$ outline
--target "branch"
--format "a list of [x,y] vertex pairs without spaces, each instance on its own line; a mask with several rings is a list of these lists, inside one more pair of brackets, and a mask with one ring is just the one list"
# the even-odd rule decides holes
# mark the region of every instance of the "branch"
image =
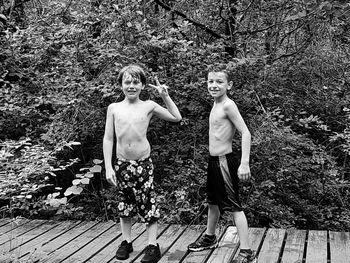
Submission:
[[215,37],[219,39],[222,38],[222,35],[212,30],[207,26],[193,20],[187,17],[186,15],[179,11],[175,10],[161,1],[159,0],[155,0],[153,1],[164,9],[168,11],[173,14],[175,14],[183,18],[187,21],[198,27],[202,29],[206,32]]
[[311,35],[304,43],[303,45],[293,52],[286,54],[284,54],[272,60],[272,62],[274,62],[280,59],[293,56],[298,53],[300,52],[307,47],[312,37]]

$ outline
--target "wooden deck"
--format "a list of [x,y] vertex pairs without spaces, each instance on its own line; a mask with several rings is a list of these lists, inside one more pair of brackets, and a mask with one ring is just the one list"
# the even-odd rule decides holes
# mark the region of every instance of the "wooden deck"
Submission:
[[[119,224],[110,221],[105,222],[57,221],[18,219],[14,220],[8,219],[0,219],[0,262],[9,262],[4,259],[11,257],[20,260],[11,262],[56,262],[73,263],[92,262],[96,263],[113,262],[120,262],[114,258],[115,252],[122,239]],[[258,252],[258,263],[350,263],[350,232],[340,232],[304,230],[297,230],[250,228],[249,232],[252,243],[252,248]],[[232,226],[216,230],[220,238],[218,249],[192,253],[187,253],[187,245],[201,236],[205,230],[205,226],[160,225],[158,232],[158,241],[161,247],[162,255],[160,262],[213,263],[221,263],[230,262],[238,250],[239,244],[236,228]],[[142,250],[148,241],[144,224],[135,223],[132,230],[134,251],[129,259],[121,262],[140,262]]]

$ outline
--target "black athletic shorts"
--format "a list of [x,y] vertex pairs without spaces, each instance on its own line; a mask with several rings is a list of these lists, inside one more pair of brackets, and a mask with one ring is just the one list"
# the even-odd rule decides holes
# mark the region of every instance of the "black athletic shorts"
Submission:
[[239,197],[239,181],[238,177],[237,172],[239,165],[238,161],[235,157],[233,153],[231,153],[221,156],[210,156],[209,159],[207,174],[207,200],[208,204],[214,205],[218,205],[221,213],[227,212],[231,212],[242,211],[242,206]]

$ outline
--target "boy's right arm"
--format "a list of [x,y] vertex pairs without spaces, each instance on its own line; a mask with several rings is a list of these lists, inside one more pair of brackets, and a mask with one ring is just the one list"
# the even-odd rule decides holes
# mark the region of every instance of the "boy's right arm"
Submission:
[[112,109],[113,111],[113,104],[108,107],[105,127],[105,131],[103,141],[103,150],[104,160],[106,172],[106,178],[108,182],[114,185],[116,185],[116,177],[115,172],[112,165],[112,155],[114,139],[114,119]]

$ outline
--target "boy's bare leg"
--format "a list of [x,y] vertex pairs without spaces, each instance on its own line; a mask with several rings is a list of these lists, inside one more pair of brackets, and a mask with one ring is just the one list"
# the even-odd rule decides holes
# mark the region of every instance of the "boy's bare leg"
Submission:
[[208,208],[208,216],[206,234],[209,235],[215,235],[215,230],[220,216],[220,212],[218,206],[216,205],[210,205],[209,203]]
[[249,239],[248,232],[248,225],[246,217],[243,211],[238,211],[240,212],[234,212],[233,214],[234,220],[236,225],[239,238],[240,242],[240,249],[250,249]]
[[123,238],[123,240],[126,240],[129,244],[131,241],[131,226],[132,226],[131,222],[131,218],[130,217],[126,217],[124,218],[120,218],[121,229]]
[[146,227],[148,234],[148,244],[157,245],[157,222],[152,222],[154,223],[148,223],[146,226]]

